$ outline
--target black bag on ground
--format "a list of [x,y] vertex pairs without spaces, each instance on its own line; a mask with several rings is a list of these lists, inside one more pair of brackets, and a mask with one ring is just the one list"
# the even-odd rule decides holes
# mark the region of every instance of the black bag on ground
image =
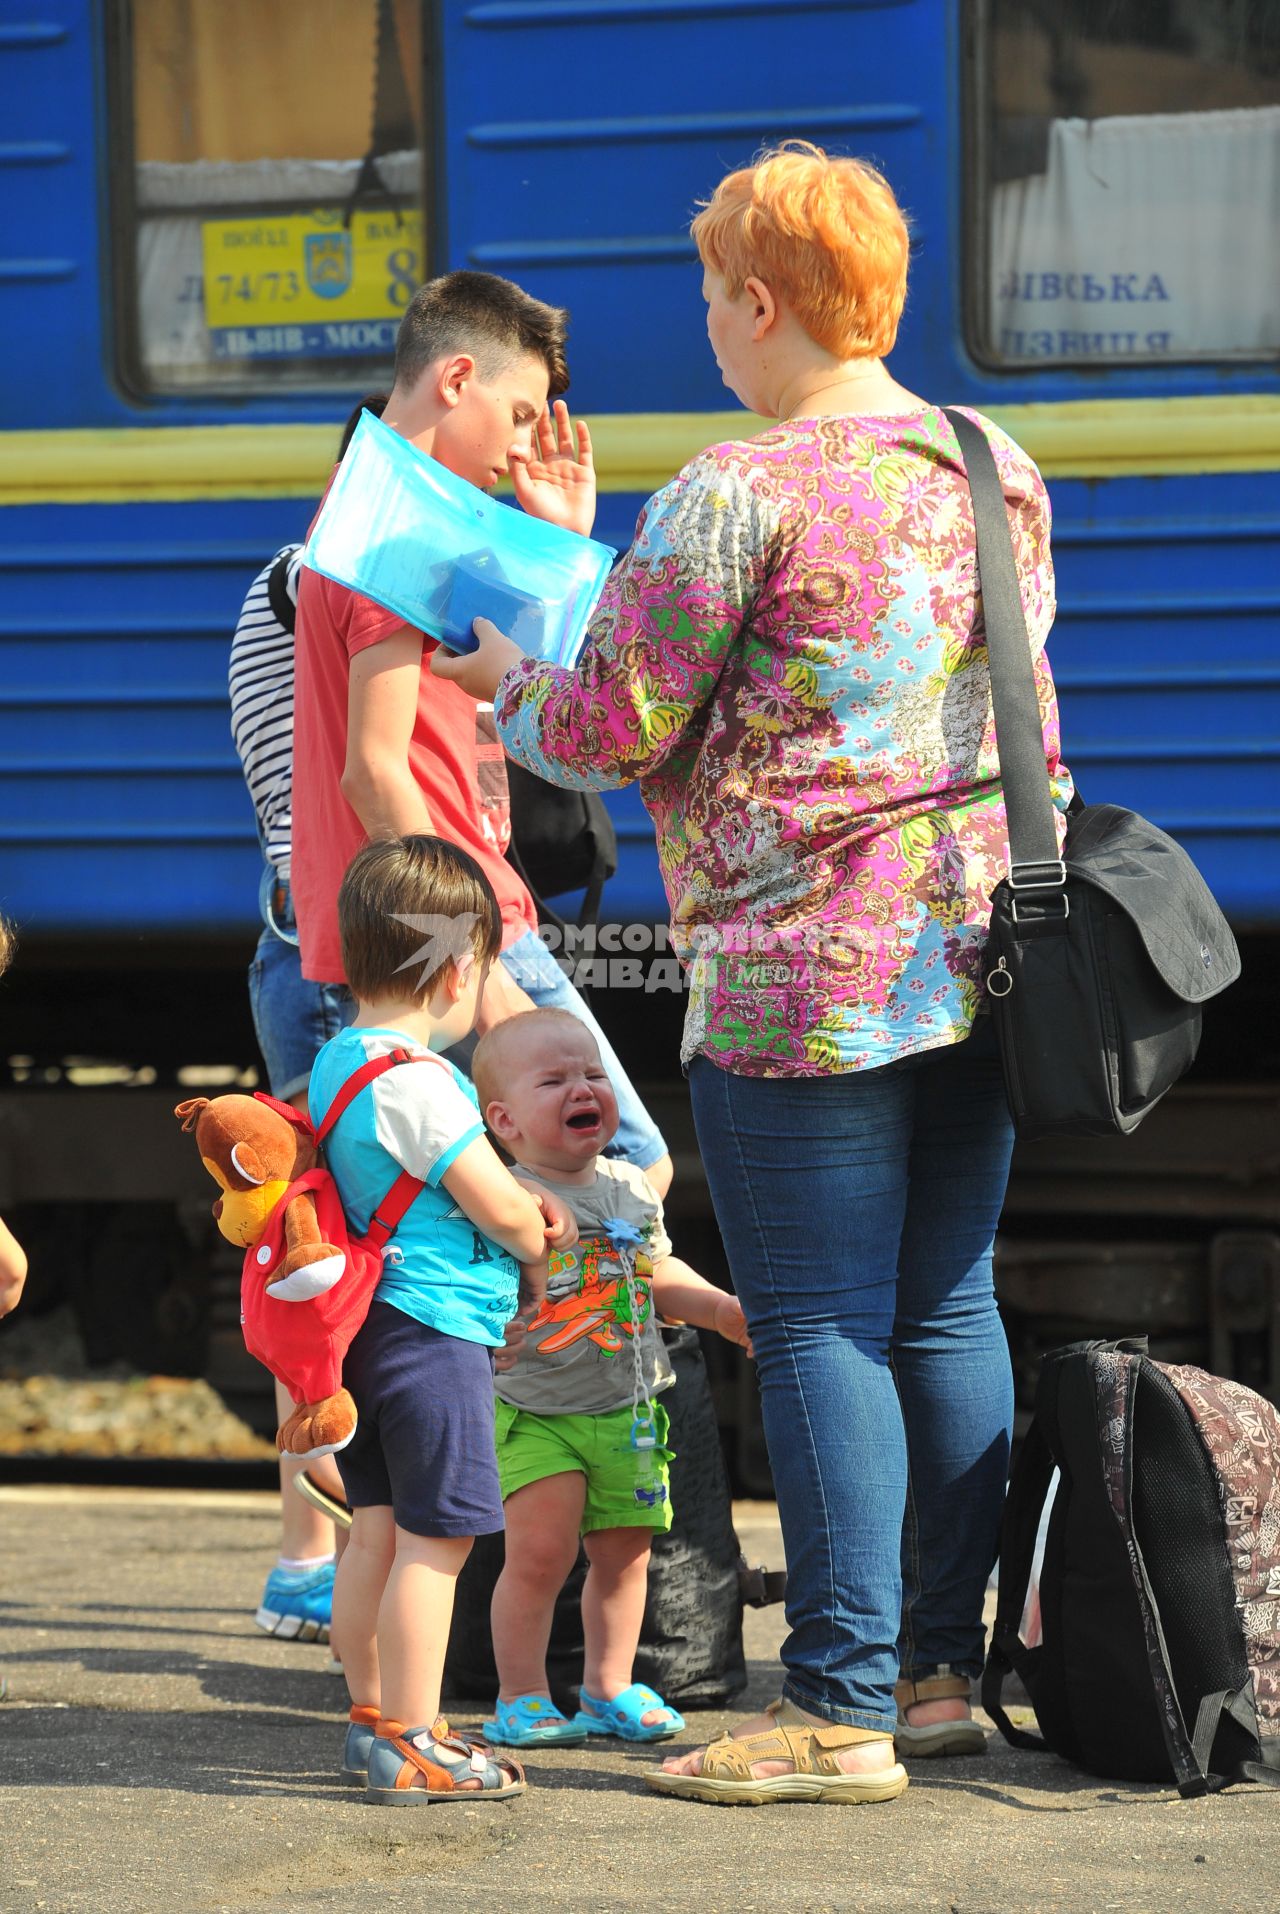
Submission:
[[579,919],[583,925],[596,922],[604,884],[617,870],[617,839],[612,820],[602,798],[595,791],[569,790],[553,785],[508,758],[506,766],[509,784],[512,836],[507,855],[550,921],[559,923],[555,913],[545,910],[545,898],[581,889],[585,893]]
[[[997,1616],[982,1683],[982,1705],[1014,1747],[1052,1750],[1097,1775],[1126,1780],[1176,1782],[1182,1796],[1195,1796],[1247,1778],[1280,1785],[1280,1414],[1252,1390],[1196,1368],[1151,1361],[1143,1339],[1073,1344],[1044,1357],[1032,1421],[1011,1480],[1002,1528]],[[1054,1466],[1060,1478],[1050,1513],[1039,1589],[1042,1641],[1028,1649],[1020,1633],[1037,1534]],[[1002,1704],[1003,1683],[1011,1671],[1020,1679],[1035,1710],[1042,1738],[1013,1727]]]
[[1009,833],[1009,874],[993,892],[991,927],[983,968],[997,1033],[1009,1102],[1019,1137],[1129,1133],[1191,1064],[1199,1044],[1202,1004],[1236,979],[1241,964],[1232,932],[1189,855],[1171,837],[1135,813],[1110,805],[1073,804],[1060,858],[1032,664],[1000,480],[985,434],[962,414],[947,410],[964,454],[972,493],[995,722]]
[[[725,1703],[745,1687],[739,1547],[732,1520],[732,1506],[706,1370],[695,1330],[684,1328],[664,1332],[678,1382],[662,1399],[670,1417],[672,1530],[654,1537],[645,1614],[634,1677],[652,1686],[670,1702],[705,1708]],[[491,1701],[498,1691],[489,1622],[490,1599],[504,1560],[503,1536],[479,1537],[459,1580],[445,1668],[445,1688],[449,1695]],[[586,1563],[582,1555],[556,1602],[548,1660],[549,1683],[559,1706],[567,1709],[583,1675],[580,1598]]]

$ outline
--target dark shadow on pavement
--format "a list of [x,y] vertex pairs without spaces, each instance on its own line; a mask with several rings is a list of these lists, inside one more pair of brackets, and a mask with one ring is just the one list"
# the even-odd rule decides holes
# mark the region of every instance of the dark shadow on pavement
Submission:
[[[0,1654],[0,1667],[10,1671],[15,1695],[22,1700],[20,1673],[24,1668],[51,1666],[78,1667],[90,1673],[124,1677],[136,1681],[160,1678],[192,1678],[210,1699],[234,1705],[296,1707],[306,1713],[332,1713],[336,1721],[348,1712],[345,1685],[319,1665],[309,1668],[282,1668],[251,1661],[230,1661],[178,1648],[76,1647],[52,1646]],[[228,1646],[225,1636],[213,1637],[223,1654]],[[172,1710],[172,1718],[181,1719],[188,1712],[179,1707]],[[104,1706],[97,1703],[71,1705]]]

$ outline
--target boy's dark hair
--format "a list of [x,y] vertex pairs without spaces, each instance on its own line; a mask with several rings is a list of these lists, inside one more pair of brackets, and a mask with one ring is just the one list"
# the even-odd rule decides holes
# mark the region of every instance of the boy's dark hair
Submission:
[[392,989],[403,992],[406,1001],[423,1004],[450,963],[471,952],[480,963],[496,959],[502,944],[502,917],[493,889],[479,864],[465,851],[439,838],[422,834],[370,843],[356,855],[346,871],[337,900],[343,964],[349,986],[357,999],[372,1000]]
[[413,296],[398,329],[395,359],[395,382],[406,387],[413,385],[430,364],[455,352],[473,354],[481,382],[492,380],[520,355],[531,355],[541,359],[548,372],[550,397],[558,397],[568,389],[569,378],[564,349],[569,315],[564,310],[539,301],[505,278],[471,270],[457,270],[426,283]]
[[343,428],[338,453],[338,463],[344,457],[362,415],[367,411],[380,419],[384,411],[390,395],[382,392],[368,394],[354,407]]

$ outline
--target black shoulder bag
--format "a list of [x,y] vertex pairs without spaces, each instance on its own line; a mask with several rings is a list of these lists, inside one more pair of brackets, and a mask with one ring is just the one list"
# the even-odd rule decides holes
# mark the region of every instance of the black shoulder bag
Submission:
[[596,792],[560,788],[543,780],[509,758],[506,762],[511,812],[511,842],[506,855],[533,894],[541,920],[562,927],[562,921],[544,899],[581,888],[585,895],[578,920],[583,926],[595,923],[605,882],[617,869],[617,840],[612,820],[603,800]]
[[1016,1132],[1023,1138],[1129,1133],[1192,1063],[1200,1040],[1203,1003],[1237,979],[1241,961],[1230,929],[1193,861],[1176,841],[1143,818],[1118,806],[1073,803],[1060,855],[1032,664],[1001,481],[986,437],[966,415],[947,409],[964,458],[972,493],[996,732],[1009,835],[1009,874],[995,887],[984,970]]

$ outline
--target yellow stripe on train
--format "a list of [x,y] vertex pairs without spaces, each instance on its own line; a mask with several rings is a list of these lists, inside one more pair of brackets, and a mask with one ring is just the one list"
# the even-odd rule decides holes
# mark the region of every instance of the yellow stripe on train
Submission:
[[[0,505],[57,504],[318,496],[331,467],[339,426],[335,424],[190,426],[0,433]],[[1086,478],[1280,469],[1280,394],[1254,394],[999,405],[984,408],[1031,453],[1046,476]],[[646,494],[656,489],[697,452],[722,439],[747,436],[767,423],[739,412],[603,415],[590,418],[602,491]]]

